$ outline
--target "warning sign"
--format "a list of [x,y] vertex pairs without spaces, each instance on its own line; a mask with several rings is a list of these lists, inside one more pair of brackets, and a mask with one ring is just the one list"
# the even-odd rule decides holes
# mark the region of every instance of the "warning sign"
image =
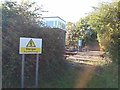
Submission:
[[35,44],[32,39],[28,42],[28,43],[26,47],[36,47]]
[[34,38],[28,38],[20,37],[20,42],[19,53],[22,54],[41,54],[42,52],[42,39]]

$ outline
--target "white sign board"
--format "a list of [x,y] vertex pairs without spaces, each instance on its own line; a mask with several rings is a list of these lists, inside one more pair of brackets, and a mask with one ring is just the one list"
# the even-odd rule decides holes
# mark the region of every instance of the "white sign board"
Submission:
[[82,40],[79,40],[78,42],[78,46],[82,46]]
[[42,39],[38,38],[30,38],[20,37],[19,53],[22,54],[41,54],[42,52]]

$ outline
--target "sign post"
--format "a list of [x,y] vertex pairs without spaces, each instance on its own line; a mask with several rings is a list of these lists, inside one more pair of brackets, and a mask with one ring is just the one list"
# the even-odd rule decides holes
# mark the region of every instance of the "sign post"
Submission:
[[23,53],[22,58],[22,63],[21,76],[21,88],[25,87],[24,86],[24,63],[25,55]]
[[36,76],[35,85],[37,89],[38,86],[38,71],[39,59],[39,55],[37,53],[36,58]]
[[35,86],[37,89],[38,85],[38,72],[39,58],[39,54],[43,53],[42,52],[42,39],[38,38],[30,38],[20,37],[20,42],[19,53],[22,54],[22,62],[21,77],[21,88],[24,88],[24,68],[25,54],[36,54],[36,72],[35,75],[36,73],[35,82]]

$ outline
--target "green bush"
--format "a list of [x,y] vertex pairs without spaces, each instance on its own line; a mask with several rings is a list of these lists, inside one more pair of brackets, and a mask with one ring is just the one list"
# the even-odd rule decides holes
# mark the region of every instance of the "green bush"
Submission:
[[[39,15],[34,13],[36,12],[28,10],[30,9],[28,8],[33,6],[31,5],[34,5],[34,3],[28,4],[30,3],[26,4],[20,5],[14,2],[4,2],[6,3],[2,4],[2,27],[2,77],[2,82],[3,88],[13,88],[20,87],[21,73],[21,63],[22,55],[19,54],[19,45],[20,37],[27,37],[38,38],[42,38],[43,42],[42,49],[42,53],[43,54],[39,55],[39,80],[43,79],[45,81],[49,81],[54,78],[58,75],[63,75],[63,73],[61,73],[65,71],[66,64],[64,59],[65,39],[65,32],[64,30],[47,28],[40,28],[40,27],[36,21],[36,19],[38,16]],[[36,55],[25,55],[25,87],[27,87],[34,86],[35,78],[35,73],[36,59]]]
[[118,33],[114,33],[111,37],[111,41],[108,46],[106,50],[109,52],[109,55],[113,62],[115,63],[119,63],[118,60],[120,60],[120,54],[119,56],[120,52],[120,32],[116,32]]
[[[47,29],[49,28],[43,29],[37,28],[29,26],[29,30],[27,27],[26,29],[26,31],[24,27],[20,28],[22,29],[15,28],[13,29],[9,28],[9,30],[3,30],[3,34],[2,53],[3,59],[2,57],[3,66],[2,64],[3,74],[3,87],[19,87],[18,84],[20,84],[21,66],[21,56],[19,53],[19,41],[20,37],[25,37],[42,38],[43,40],[43,42],[42,53],[39,58],[40,58],[39,64],[39,68],[40,78],[47,80],[50,80],[50,78],[52,79],[55,75],[60,74],[64,71],[66,64],[65,66],[64,55],[64,50],[65,40],[64,34],[65,36],[65,31],[58,29]],[[36,55],[25,55],[25,72],[26,82],[31,82],[29,81],[34,82],[35,73]],[[29,83],[27,83],[28,86]]]

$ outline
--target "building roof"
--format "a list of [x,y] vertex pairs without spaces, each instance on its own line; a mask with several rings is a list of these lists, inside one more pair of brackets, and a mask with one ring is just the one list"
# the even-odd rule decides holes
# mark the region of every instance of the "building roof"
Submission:
[[44,18],[58,18],[65,22],[67,22],[58,16],[51,16],[49,17],[41,17]]

